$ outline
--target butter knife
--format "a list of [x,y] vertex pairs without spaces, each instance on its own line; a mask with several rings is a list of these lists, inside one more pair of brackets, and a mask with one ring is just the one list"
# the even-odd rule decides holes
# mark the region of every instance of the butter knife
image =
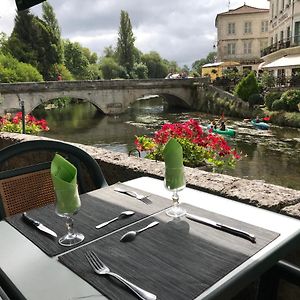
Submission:
[[34,227],[35,227],[41,231],[50,235],[54,237],[57,237],[57,234],[53,231],[38,221],[33,219],[34,218],[29,217],[25,211],[22,215],[23,220],[28,224]]
[[199,222],[203,224],[208,225],[215,228],[226,232],[232,234],[246,239],[251,241],[252,243],[256,243],[256,237],[252,234],[247,232],[230,226],[220,223],[219,223],[207,218],[201,217],[191,214],[187,213],[186,216],[188,219]]

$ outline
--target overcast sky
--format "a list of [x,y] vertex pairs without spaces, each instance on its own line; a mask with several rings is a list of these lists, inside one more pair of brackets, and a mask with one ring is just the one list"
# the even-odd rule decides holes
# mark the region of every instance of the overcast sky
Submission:
[[[213,51],[213,46],[216,40],[216,30],[214,23],[216,15],[228,10],[229,0],[83,0],[48,0],[54,11],[61,29],[62,38],[78,42],[82,45],[89,48],[100,56],[103,54],[103,49],[109,45],[116,46],[120,19],[120,11],[124,10],[128,12],[136,39],[135,46],[144,53],[156,50],[163,58],[176,61],[181,67],[185,64],[189,66],[198,59],[206,57],[209,52]],[[10,35],[13,28],[16,11],[15,0],[0,0],[0,31]],[[234,9],[246,3],[247,5],[262,8],[269,8],[269,0],[230,0],[230,9]],[[41,4],[31,7],[31,13],[40,16]]]

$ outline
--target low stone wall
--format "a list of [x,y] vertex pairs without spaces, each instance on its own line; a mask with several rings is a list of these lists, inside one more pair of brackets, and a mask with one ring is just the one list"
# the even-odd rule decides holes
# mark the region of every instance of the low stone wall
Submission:
[[[231,176],[208,172],[196,169],[185,167],[187,186],[218,195],[251,205],[259,207],[300,219],[300,191],[265,183],[259,180],[247,180]],[[118,153],[95,147],[72,143],[86,151],[98,161],[109,184],[112,184],[119,181],[124,181],[144,176],[148,176],[163,179],[164,166],[162,162],[157,162],[136,157],[121,153]],[[46,139],[46,138],[34,136],[10,133],[0,133],[0,149],[16,142],[38,139]],[[290,255],[292,261],[300,265],[300,244],[299,250]],[[300,299],[300,291],[296,290],[297,298],[293,295],[291,299],[285,292],[284,300]]]

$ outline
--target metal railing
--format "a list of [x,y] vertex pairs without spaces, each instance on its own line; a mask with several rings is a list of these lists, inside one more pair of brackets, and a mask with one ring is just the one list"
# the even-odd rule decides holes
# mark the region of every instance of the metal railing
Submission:
[[298,46],[300,45],[300,35],[296,36],[294,36],[292,40],[291,38],[287,39],[281,40],[276,43],[273,44],[262,50],[261,51],[261,56],[264,56],[270,54],[279,50]]

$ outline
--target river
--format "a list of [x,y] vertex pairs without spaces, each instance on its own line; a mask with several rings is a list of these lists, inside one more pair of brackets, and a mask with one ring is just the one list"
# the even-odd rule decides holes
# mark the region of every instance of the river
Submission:
[[[34,115],[38,117],[44,117],[47,121],[51,131],[41,133],[47,137],[106,148],[114,151],[127,153],[134,148],[134,135],[151,135],[166,122],[179,122],[193,118],[206,125],[212,118],[217,117],[194,111],[166,111],[166,107],[159,101],[155,101],[155,106],[151,101],[140,101],[125,114],[118,116],[106,116],[99,113],[91,103],[81,102],[69,105],[64,108],[47,110],[43,109],[35,111]],[[241,120],[230,118],[228,126],[234,128],[237,132],[236,137],[228,139],[228,143],[247,156],[238,162],[236,168],[232,170],[225,170],[225,174],[247,179],[255,179],[274,184],[300,190],[300,130],[293,128],[285,128],[272,125],[270,130],[266,131],[254,129],[252,125]]]

